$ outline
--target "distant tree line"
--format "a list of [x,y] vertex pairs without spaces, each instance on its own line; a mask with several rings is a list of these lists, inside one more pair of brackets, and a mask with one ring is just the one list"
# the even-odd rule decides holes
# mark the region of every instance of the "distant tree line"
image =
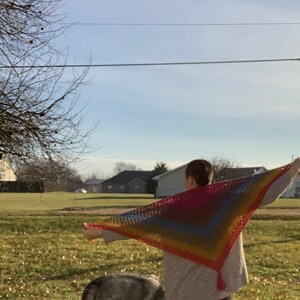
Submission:
[[155,166],[150,175],[145,187],[147,193],[155,195],[157,186],[158,186],[158,181],[153,179],[155,177],[159,175],[169,171],[169,169],[166,163],[164,162],[157,162]]
[[25,193],[29,192],[32,193],[43,193],[44,191],[44,182],[40,181],[0,181],[0,192],[11,192],[16,193],[20,192]]
[[20,181],[32,182],[37,181],[43,181],[44,191],[48,192],[53,191],[66,191],[73,192],[77,188],[82,187],[83,183],[81,175],[75,170],[64,164],[51,164],[49,165],[47,161],[39,161],[39,163],[31,164],[24,163],[23,165],[19,165],[18,169],[16,171],[17,180]]

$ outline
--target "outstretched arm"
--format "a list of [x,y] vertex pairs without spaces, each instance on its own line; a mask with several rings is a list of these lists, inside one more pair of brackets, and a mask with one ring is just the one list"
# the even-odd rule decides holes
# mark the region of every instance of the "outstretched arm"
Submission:
[[277,199],[279,198],[282,193],[282,192],[291,187],[295,178],[300,171],[300,157],[298,157],[293,163],[290,169],[282,176],[277,180],[267,192],[263,200],[260,204],[259,207],[261,207],[269,204],[273,202]]
[[98,238],[103,238],[103,240],[107,243],[108,243],[119,240],[125,240],[130,238],[117,233],[112,231],[99,228],[88,227],[86,223],[85,224],[84,222],[82,231],[84,238],[85,238],[90,241],[91,241]]
[[82,233],[84,237],[85,238],[90,241],[94,240],[95,239],[100,238],[102,233],[102,229],[98,228],[94,228],[88,227],[86,223],[84,223],[83,226]]

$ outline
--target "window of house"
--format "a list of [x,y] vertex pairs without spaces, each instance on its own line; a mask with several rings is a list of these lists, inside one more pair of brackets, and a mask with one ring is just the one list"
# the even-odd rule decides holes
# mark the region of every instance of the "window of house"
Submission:
[[120,185],[120,190],[124,190],[125,189],[125,185]]
[[139,185],[135,185],[135,190],[139,190],[140,188],[140,186]]
[[111,190],[112,189],[112,185],[108,185],[108,190]]

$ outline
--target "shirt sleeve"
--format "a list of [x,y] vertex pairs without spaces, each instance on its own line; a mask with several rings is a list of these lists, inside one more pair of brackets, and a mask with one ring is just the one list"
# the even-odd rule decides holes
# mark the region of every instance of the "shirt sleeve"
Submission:
[[270,204],[276,200],[282,195],[284,191],[292,186],[293,181],[299,170],[300,162],[299,158],[287,173],[286,173],[274,182],[270,188],[269,188],[259,206],[260,207]]
[[103,229],[101,233],[101,236],[105,242],[106,243],[108,244],[109,243],[120,240],[125,240],[129,239],[129,237],[122,235],[113,231]]

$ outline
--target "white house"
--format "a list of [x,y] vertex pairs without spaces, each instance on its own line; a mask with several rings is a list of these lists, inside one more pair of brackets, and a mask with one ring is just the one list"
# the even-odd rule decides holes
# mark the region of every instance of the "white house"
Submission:
[[300,198],[300,173],[299,173],[294,180],[292,187],[288,189],[283,193],[281,197],[286,198]]
[[185,169],[187,164],[178,167],[172,170],[165,173],[159,175],[153,178],[155,180],[159,183],[156,189],[156,198],[166,197],[167,196],[175,194],[181,192],[185,190],[184,180],[185,174]]
[[8,160],[7,160],[3,155],[1,160],[0,158],[0,181],[16,181],[16,176],[13,170],[10,165]]
[[[178,167],[170,171],[157,176],[152,179],[157,180],[158,184],[156,191],[156,198],[160,198],[175,194],[181,192],[185,190],[184,182],[185,174],[185,169],[187,164]],[[235,178],[252,175],[252,174],[266,171],[265,167],[259,166],[261,167],[255,167],[233,168],[227,168],[223,175],[227,177],[223,180],[230,178]],[[221,180],[222,178],[224,176],[221,176]]]

